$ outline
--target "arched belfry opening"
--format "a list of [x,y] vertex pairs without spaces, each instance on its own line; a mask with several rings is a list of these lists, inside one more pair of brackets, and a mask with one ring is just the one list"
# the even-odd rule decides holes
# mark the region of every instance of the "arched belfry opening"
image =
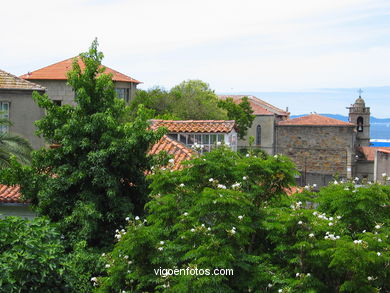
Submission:
[[363,129],[364,121],[363,117],[359,116],[357,119],[357,124],[356,122],[357,126],[357,131],[359,132],[363,132]]

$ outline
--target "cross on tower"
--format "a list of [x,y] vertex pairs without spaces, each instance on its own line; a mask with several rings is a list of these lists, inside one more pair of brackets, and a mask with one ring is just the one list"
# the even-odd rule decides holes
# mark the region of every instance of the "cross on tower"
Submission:
[[360,98],[363,91],[361,88],[357,91],[359,94],[359,96]]

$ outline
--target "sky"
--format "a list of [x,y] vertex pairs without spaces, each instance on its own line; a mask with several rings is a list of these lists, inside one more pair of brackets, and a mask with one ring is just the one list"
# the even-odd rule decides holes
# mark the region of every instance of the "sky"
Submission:
[[143,82],[139,88],[147,89],[157,85],[168,89],[186,79],[200,79],[207,82],[218,93],[253,93],[282,109],[288,106],[293,115],[311,112],[346,114],[345,108],[357,98],[357,90],[362,87],[364,99],[375,117],[390,117],[390,0],[384,0],[234,0],[145,0],[141,1],[127,0],[33,0],[2,1],[1,5],[3,26],[0,43],[0,68],[17,76],[69,58],[87,50],[94,38],[98,37],[99,49],[106,55],[103,64]]

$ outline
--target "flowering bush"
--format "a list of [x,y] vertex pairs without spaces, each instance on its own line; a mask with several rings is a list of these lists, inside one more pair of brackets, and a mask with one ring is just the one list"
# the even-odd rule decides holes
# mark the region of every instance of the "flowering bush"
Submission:
[[[189,162],[188,167],[180,171],[162,171],[153,176],[151,200],[147,205],[148,217],[144,218],[129,218],[126,230],[117,231],[117,243],[113,251],[106,256],[108,277],[97,277],[93,280],[98,292],[157,292],[161,291],[174,292],[368,292],[389,291],[389,187],[376,185],[355,188],[351,183],[332,185],[316,193],[307,190],[295,196],[285,196],[285,188],[294,183],[294,167],[286,157],[280,156],[261,158],[252,155],[242,156],[225,148],[221,148]],[[235,275],[157,275],[157,269],[211,269],[218,268],[233,269]],[[366,203],[369,210],[357,214],[360,220],[354,219],[354,211],[361,210]],[[365,201],[371,196],[370,204]]]
[[[264,249],[259,241],[263,238],[263,232],[259,229],[264,218],[264,206],[269,202],[283,197],[285,188],[294,182],[293,164],[285,157],[268,157],[264,159],[253,156],[245,157],[222,147],[188,162],[188,167],[176,172],[162,171],[154,174],[151,186],[151,200],[146,207],[149,214],[146,219],[130,219],[127,230],[117,231],[118,242],[112,253],[107,256],[107,266],[109,277],[95,279],[96,283],[102,286],[98,289],[103,292],[120,290],[137,291],[157,291],[170,290],[178,292],[215,292],[216,288],[221,292],[229,292],[247,290],[249,283],[265,273],[258,269],[262,262],[261,253]],[[221,268],[234,270],[234,276],[174,276],[164,277],[155,274],[154,269],[165,268],[191,268],[208,269]]]

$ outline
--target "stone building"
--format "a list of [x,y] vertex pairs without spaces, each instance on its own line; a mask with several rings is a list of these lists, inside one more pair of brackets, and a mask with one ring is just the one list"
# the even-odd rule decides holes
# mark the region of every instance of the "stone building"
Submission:
[[13,124],[10,126],[1,126],[0,131],[8,131],[19,135],[29,140],[34,147],[40,146],[42,143],[41,139],[34,135],[36,128],[33,122],[44,115],[44,111],[35,104],[32,98],[32,92],[36,91],[42,94],[45,92],[45,88],[42,86],[25,80],[4,71],[0,70],[0,117],[9,119]]
[[243,139],[239,139],[237,145],[238,149],[247,148],[249,144],[249,138],[250,136],[254,137],[254,145],[253,147],[262,149],[271,155],[275,154],[276,143],[275,136],[275,127],[278,122],[286,120],[289,118],[289,112],[278,108],[254,96],[234,95],[220,95],[219,98],[223,99],[232,98],[235,103],[240,103],[244,97],[247,97],[255,116],[252,126],[248,130],[248,135]]
[[278,122],[276,129],[276,152],[282,154],[289,156],[295,163],[300,174],[298,181],[299,185],[314,184],[321,186],[326,185],[332,178],[332,176],[337,174],[341,177],[346,178],[351,178],[355,143],[355,125],[351,123],[315,114],[305,116]]

